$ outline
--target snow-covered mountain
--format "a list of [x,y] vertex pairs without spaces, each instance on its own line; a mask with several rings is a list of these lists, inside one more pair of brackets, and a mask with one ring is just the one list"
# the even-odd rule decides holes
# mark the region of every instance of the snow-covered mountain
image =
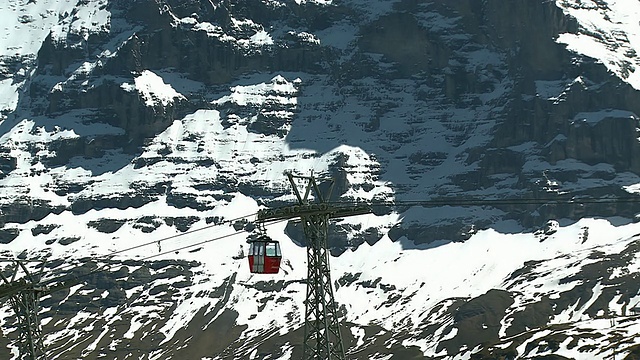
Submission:
[[[0,258],[48,259],[44,282],[79,276],[87,281],[44,297],[40,314],[48,359],[293,359],[301,357],[306,268],[304,241],[298,224],[281,222],[266,227],[269,235],[282,243],[284,259],[280,274],[256,276],[248,272],[245,237],[258,210],[295,201],[283,171],[336,177],[336,201],[385,203],[385,210],[335,221],[331,226],[332,275],[348,359],[634,359],[640,355],[636,305],[640,302],[638,198],[640,178],[638,47],[638,1],[518,1],[205,0],[5,0],[0,6],[0,173]],[[0,311],[2,358],[17,358],[15,317],[6,302]],[[462,204],[460,200],[509,200],[513,201]],[[525,199],[551,199],[547,204]]]

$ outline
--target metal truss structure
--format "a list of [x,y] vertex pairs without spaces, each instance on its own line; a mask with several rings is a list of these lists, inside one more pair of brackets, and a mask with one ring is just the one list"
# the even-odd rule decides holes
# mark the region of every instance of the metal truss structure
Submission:
[[[307,262],[308,266],[307,289],[305,304],[305,318],[303,360],[344,360],[345,356],[340,331],[338,316],[331,281],[329,260],[330,256],[327,246],[328,223],[331,219],[371,213],[370,206],[329,203],[335,182],[335,179],[317,179],[312,176],[302,176],[286,173],[297,200],[297,204],[273,209],[262,210],[258,214],[258,223],[262,222],[300,218],[307,243]],[[323,185],[329,186],[325,191],[321,191],[318,181],[324,181]],[[299,186],[300,181],[305,189],[301,192]]]
[[[20,359],[37,360],[43,359],[45,355],[39,318],[38,314],[40,297],[47,289],[39,284],[44,269],[45,261],[31,261],[12,259],[0,259],[0,264],[4,263],[8,265],[0,269],[0,301],[8,300],[15,314],[18,328],[18,337],[17,342],[19,349]],[[28,265],[35,264],[36,272],[35,274],[30,271]]]

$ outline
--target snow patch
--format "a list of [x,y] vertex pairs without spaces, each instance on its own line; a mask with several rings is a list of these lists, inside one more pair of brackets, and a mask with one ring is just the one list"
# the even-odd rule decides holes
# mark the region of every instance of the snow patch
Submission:
[[614,109],[607,109],[594,112],[581,112],[575,115],[571,122],[574,124],[579,124],[584,123],[592,126],[598,123],[603,120],[608,119],[621,119],[625,118],[629,119],[638,120],[637,116],[632,112],[624,110]]
[[556,41],[567,45],[567,49],[598,60],[610,71],[628,83],[636,89],[640,89],[640,74],[637,70],[640,63],[636,50],[640,48],[640,3],[635,0],[609,0],[605,2],[593,0],[556,0],[556,5],[562,9],[564,13],[575,18],[581,26],[577,34],[569,33],[560,34]]
[[163,78],[149,70],[143,70],[139,76],[135,77],[134,83],[136,84],[122,83],[121,88],[128,92],[137,91],[145,101],[145,105],[150,107],[157,106],[161,106],[165,107],[173,103],[177,100],[185,100],[186,98],[181,94],[174,90],[172,86],[164,82]]

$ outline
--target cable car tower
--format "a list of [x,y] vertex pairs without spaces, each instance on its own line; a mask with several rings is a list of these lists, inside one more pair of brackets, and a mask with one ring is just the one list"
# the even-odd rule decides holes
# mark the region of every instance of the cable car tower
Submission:
[[[300,218],[307,243],[307,262],[308,266],[307,289],[305,304],[305,319],[303,353],[303,360],[344,360],[345,358],[331,281],[327,240],[328,224],[330,219],[372,213],[369,205],[341,205],[329,203],[336,179],[328,178],[315,178],[311,176],[301,176],[286,172],[287,176],[297,200],[297,204],[273,209],[265,209],[258,212],[257,219],[258,224],[273,221]],[[318,184],[321,180],[329,188],[322,192]],[[300,184],[305,191],[300,191]]]
[[[8,259],[0,259],[0,264],[9,262],[10,266],[5,269],[0,268],[0,303],[7,298],[17,318],[19,337],[18,342],[20,358],[32,360],[44,358],[45,352],[42,340],[42,336],[38,314],[39,306],[39,299],[48,289],[39,283],[44,269],[45,261],[32,261]],[[32,274],[26,266],[26,262],[35,262],[39,263],[37,274]]]
[[[0,258],[0,265],[7,264],[6,266],[0,266],[0,306],[4,301],[8,301],[15,315],[18,329],[18,338],[16,342],[18,346],[18,358],[22,360],[46,360],[46,350],[44,345],[39,315],[40,306],[39,302],[41,297],[57,291],[69,288],[80,283],[78,278],[67,279],[63,281],[59,278],[50,279],[42,283],[46,260],[28,260]],[[30,271],[29,268],[35,268],[35,271]]]

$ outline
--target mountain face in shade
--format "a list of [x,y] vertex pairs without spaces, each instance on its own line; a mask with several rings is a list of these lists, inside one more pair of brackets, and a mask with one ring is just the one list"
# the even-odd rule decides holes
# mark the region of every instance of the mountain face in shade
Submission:
[[[329,226],[332,278],[348,359],[634,359],[639,356],[640,225],[636,223],[640,188],[639,93],[640,3],[630,0],[401,1],[325,0],[5,0],[0,9],[0,258],[46,259],[44,283],[81,276],[83,282],[42,297],[40,315],[48,359],[298,359],[302,353],[307,244],[298,221],[276,222],[265,229],[283,248],[281,273],[261,276],[249,273],[246,240],[259,209],[293,204],[295,198],[283,171],[336,178],[332,202],[379,204],[373,213],[335,220]],[[0,358],[18,359],[16,318],[7,300],[0,303]]]

